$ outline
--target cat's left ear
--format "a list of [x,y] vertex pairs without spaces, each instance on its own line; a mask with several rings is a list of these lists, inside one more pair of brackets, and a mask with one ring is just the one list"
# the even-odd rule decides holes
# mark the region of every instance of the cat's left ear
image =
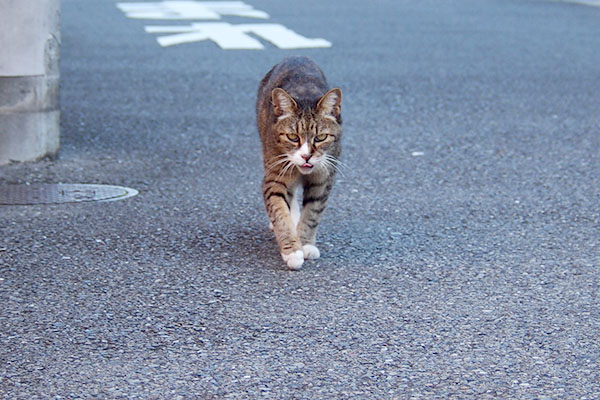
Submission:
[[272,92],[272,100],[273,108],[275,115],[279,117],[280,119],[284,117],[295,113],[297,105],[293,98],[282,88],[275,88]]
[[319,101],[317,105],[317,109],[320,114],[327,117],[332,117],[337,120],[340,116],[341,112],[342,92],[339,88],[333,88],[328,91]]

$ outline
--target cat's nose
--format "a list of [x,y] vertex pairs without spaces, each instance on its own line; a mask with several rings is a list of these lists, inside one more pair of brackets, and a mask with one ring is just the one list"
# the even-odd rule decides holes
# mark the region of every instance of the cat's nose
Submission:
[[311,154],[302,154],[301,157],[306,161],[307,161],[311,158]]

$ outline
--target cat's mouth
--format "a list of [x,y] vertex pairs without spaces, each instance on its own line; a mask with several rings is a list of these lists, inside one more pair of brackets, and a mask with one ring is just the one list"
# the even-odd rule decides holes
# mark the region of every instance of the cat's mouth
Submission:
[[314,167],[314,165],[309,163],[305,163],[303,164],[298,166],[299,171],[303,174],[307,174],[311,173]]

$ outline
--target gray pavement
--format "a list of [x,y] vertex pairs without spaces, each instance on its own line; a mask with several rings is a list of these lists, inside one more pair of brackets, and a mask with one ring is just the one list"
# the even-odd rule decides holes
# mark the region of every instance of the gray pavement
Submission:
[[[600,156],[600,8],[545,1],[332,1],[276,2],[248,0],[248,4],[271,15],[269,22],[281,24],[308,37],[322,37],[334,43],[330,49],[282,50],[265,43],[266,50],[225,51],[208,41],[161,48],[143,26],[166,23],[127,19],[112,1],[64,0],[61,73],[62,146],[59,160],[0,167],[0,184],[91,183],[128,186],[141,193],[122,202],[0,207],[0,397],[8,399],[76,399],[81,398],[182,399],[600,399],[600,301]],[[344,171],[336,185],[320,231],[321,260],[305,263],[301,272],[286,271],[267,223],[260,192],[262,165],[253,109],[258,82],[274,63],[290,53],[308,55],[321,65],[329,80],[344,91]],[[223,21],[246,24],[246,19],[230,16]]]

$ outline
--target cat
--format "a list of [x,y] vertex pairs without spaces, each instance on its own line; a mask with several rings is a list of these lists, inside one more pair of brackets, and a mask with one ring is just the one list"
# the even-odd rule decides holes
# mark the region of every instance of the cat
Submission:
[[[282,256],[289,269],[295,270],[300,269],[305,259],[318,259],[321,253],[316,246],[316,232],[330,193],[338,167],[341,150],[342,123],[341,114],[342,91],[338,88],[329,89],[323,71],[308,57],[289,57],[277,64],[265,75],[259,86],[256,106],[258,131],[260,135],[265,173],[262,185],[262,189],[266,210]],[[300,190],[303,194],[301,212],[299,204]]]

